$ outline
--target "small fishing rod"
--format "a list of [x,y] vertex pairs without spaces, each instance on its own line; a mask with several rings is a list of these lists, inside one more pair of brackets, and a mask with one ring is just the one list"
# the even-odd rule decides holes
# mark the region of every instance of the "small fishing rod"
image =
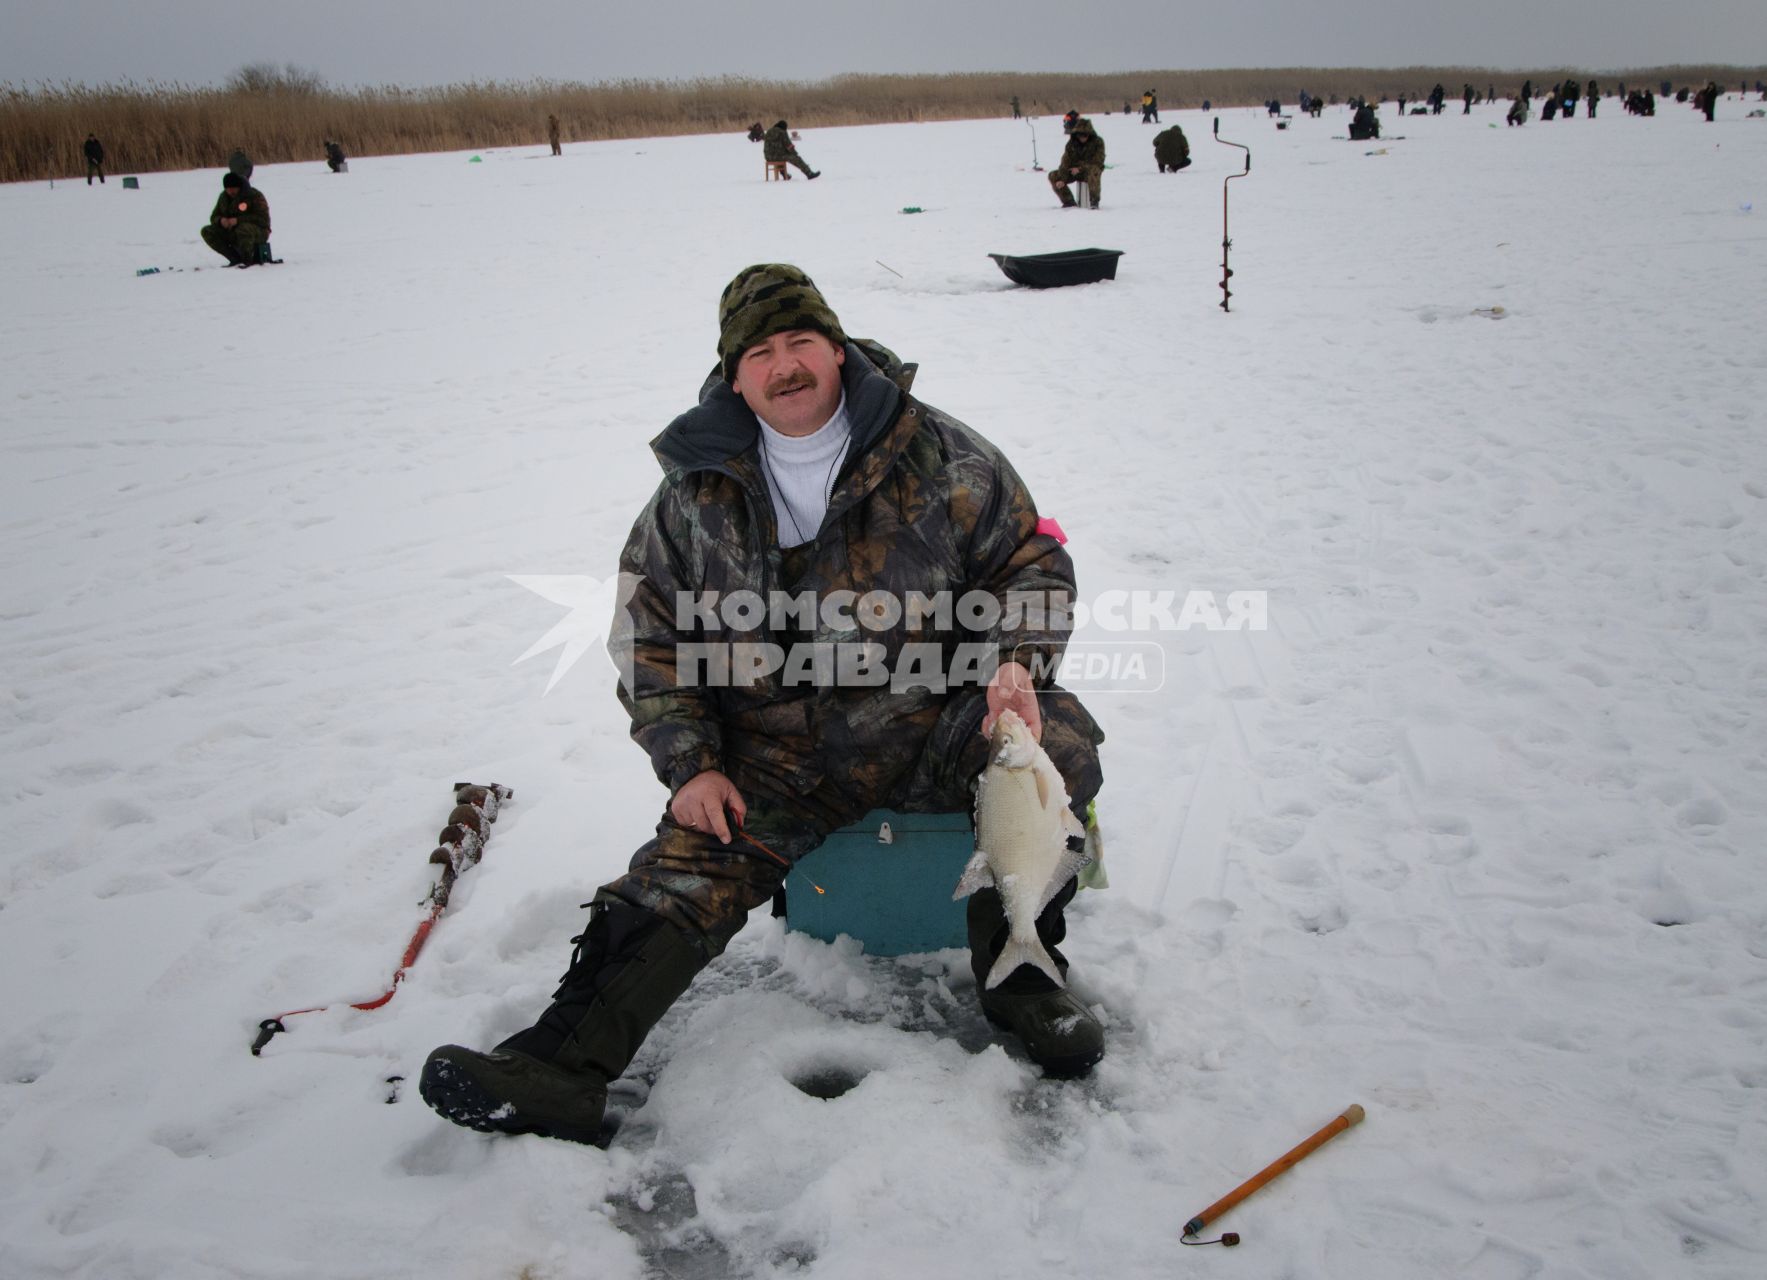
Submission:
[[1191,1219],[1184,1226],[1180,1243],[1187,1245],[1221,1244],[1228,1247],[1236,1246],[1241,1241],[1237,1233],[1225,1233],[1218,1240],[1206,1241],[1194,1239],[1203,1228],[1341,1133],[1363,1121],[1366,1113],[1361,1105],[1353,1104],[1330,1123]]

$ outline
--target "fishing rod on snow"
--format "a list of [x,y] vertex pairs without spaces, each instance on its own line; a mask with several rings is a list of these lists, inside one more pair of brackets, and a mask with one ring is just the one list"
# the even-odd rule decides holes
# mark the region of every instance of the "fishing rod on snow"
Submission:
[[1042,172],[1044,167],[1040,164],[1037,154],[1036,137],[1033,120],[1029,117],[1026,117],[1025,122],[1030,130],[1033,148],[1033,171]]
[[1229,174],[1223,184],[1223,277],[1220,285],[1224,296],[1219,305],[1225,311],[1230,311],[1229,300],[1232,294],[1228,283],[1233,274],[1228,265],[1228,253],[1231,243],[1228,231],[1228,183],[1235,178],[1246,176],[1250,171],[1250,154],[1248,146],[1223,139],[1219,137],[1219,117],[1213,119],[1213,131],[1215,140],[1221,144],[1239,148],[1245,151],[1245,168],[1241,173]]
[[1194,1238],[1210,1223],[1346,1130],[1362,1122],[1365,1117],[1364,1108],[1359,1104],[1353,1104],[1336,1118],[1255,1175],[1196,1215],[1185,1224],[1180,1243],[1186,1245],[1220,1244],[1227,1247],[1236,1246],[1241,1241],[1238,1233],[1228,1232],[1215,1240],[1205,1241]]

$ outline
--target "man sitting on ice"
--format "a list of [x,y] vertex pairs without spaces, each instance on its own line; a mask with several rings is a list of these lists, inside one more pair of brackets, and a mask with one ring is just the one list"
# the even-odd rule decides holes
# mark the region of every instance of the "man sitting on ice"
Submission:
[[[1061,775],[1076,815],[1100,788],[1100,730],[1076,697],[1049,682],[1067,635],[1067,612],[1003,612],[860,616],[864,603],[949,598],[984,605],[1072,593],[1073,564],[1003,454],[968,427],[908,393],[913,370],[876,342],[852,341],[808,275],[788,264],[759,264],[737,274],[720,298],[718,364],[691,408],[651,443],[665,475],[635,522],[619,564],[635,589],[609,643],[622,668],[620,695],[636,739],[671,794],[663,816],[624,874],[602,887],[549,1009],[487,1053],[452,1044],[433,1051],[422,1073],[421,1096],[448,1120],[477,1130],[596,1140],[608,1092],[658,1020],[783,882],[792,862],[879,806],[920,813],[966,810],[990,749],[980,730],[1010,709],[1020,714]],[[1029,964],[985,987],[1010,935],[1000,892],[983,888],[968,901],[970,959],[984,1013],[1017,1036],[1050,1075],[1079,1075],[1104,1055],[1103,1027],[1082,1000]],[[945,670],[938,682],[860,679],[848,660],[864,649],[883,672],[915,653]],[[1069,876],[1034,922],[1045,947],[1061,942],[1076,880]],[[733,649],[762,647],[781,659],[769,672],[737,672]],[[705,601],[759,600],[760,615],[705,612]],[[774,618],[775,599],[816,605]]]
[[1070,191],[1070,185],[1082,185],[1086,190],[1091,207],[1097,208],[1100,204],[1102,176],[1105,166],[1105,144],[1097,134],[1089,118],[1081,117],[1075,121],[1058,165],[1049,172],[1048,178],[1063,208],[1073,208],[1078,203]]

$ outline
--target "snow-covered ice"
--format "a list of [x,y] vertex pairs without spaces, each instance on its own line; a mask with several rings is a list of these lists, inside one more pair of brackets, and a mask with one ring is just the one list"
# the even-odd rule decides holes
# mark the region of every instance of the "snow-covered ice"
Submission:
[[[1343,107],[1278,132],[1261,111],[1224,113],[1222,133],[1253,146],[1253,172],[1231,186],[1233,313],[1219,310],[1222,181],[1242,160],[1184,112],[1196,165],[1163,177],[1137,119],[1095,116],[1112,154],[1102,210],[1061,212],[1031,161],[1032,130],[1011,120],[806,131],[801,148],[823,179],[763,184],[759,150],[736,135],[379,159],[262,167],[284,267],[226,272],[197,239],[217,174],[0,187],[4,430],[0,890],[0,1276],[626,1278],[644,1275],[1160,1276],[1225,1267],[1271,1277],[1757,1276],[1767,1267],[1767,571],[1766,123],[1733,95],[1710,126],[1686,107],[1502,128],[1503,104],[1385,124],[1404,138],[1349,144]],[[1269,630],[1165,632],[1159,691],[1088,698],[1109,735],[1102,809],[1112,885],[1072,910],[1077,986],[1107,1018],[1111,1053],[1089,1082],[1046,1083],[981,1024],[959,952],[895,963],[787,933],[760,914],[644,1049],[649,1088],[613,1150],[485,1137],[443,1123],[416,1098],[415,1071],[437,1043],[489,1044],[532,1018],[564,967],[583,903],[647,835],[663,802],[593,652],[545,694],[554,656],[514,662],[563,612],[508,575],[606,575],[656,469],[647,447],[713,363],[716,294],[739,267],[772,259],[805,266],[847,326],[922,364],[915,391],[998,441],[1069,534],[1083,589],[1268,591]],[[290,1008],[378,995],[420,914],[455,780],[502,781],[518,793],[397,998],[378,1011],[308,1014],[253,1059],[255,1022]],[[1246,1239],[1229,1257],[1177,1246],[1189,1216],[1357,1100],[1369,1119],[1221,1221]],[[985,255],[1096,246],[1125,250],[1117,281],[1048,293],[1012,288]],[[832,1076],[858,1084],[831,1100],[792,1087]],[[1042,119],[1035,144],[1053,162],[1060,128]]]

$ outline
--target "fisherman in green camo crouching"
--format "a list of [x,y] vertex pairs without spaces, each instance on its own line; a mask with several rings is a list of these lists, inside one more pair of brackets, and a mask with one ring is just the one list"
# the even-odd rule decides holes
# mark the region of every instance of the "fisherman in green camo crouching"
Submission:
[[[596,1140],[609,1086],[626,1068],[653,1026],[782,883],[791,864],[876,807],[923,813],[969,810],[990,750],[984,732],[1009,709],[1019,714],[1060,774],[1077,818],[1100,788],[1099,728],[1078,699],[1051,679],[1071,629],[1072,606],[1032,607],[1026,602],[1073,600],[1073,563],[1004,455],[969,427],[909,394],[914,368],[870,340],[852,341],[812,280],[796,266],[763,263],[738,273],[719,301],[719,361],[691,407],[651,443],[664,477],[636,521],[619,562],[629,601],[615,618],[609,649],[621,669],[620,700],[670,799],[651,839],[632,858],[629,871],[600,888],[550,1008],[488,1052],[446,1044],[427,1059],[420,1093],[445,1118],[475,1130]],[[1029,1056],[1053,1076],[1082,1075],[1104,1055],[1103,1026],[1072,990],[1027,963],[985,986],[1012,933],[998,889],[980,888],[966,906],[971,967],[983,1013],[1021,1039]],[[1033,924],[1042,947],[1060,943],[1077,880],[1066,874]],[[763,646],[775,657],[763,667],[735,669],[738,648]],[[911,657],[922,666],[912,681],[876,680]],[[759,616],[716,605],[745,600],[763,604]],[[911,616],[887,605],[917,599],[926,605]],[[865,674],[847,661],[869,651]]]
[[223,178],[223,190],[215,204],[208,224],[201,229],[201,237],[209,247],[227,259],[230,266],[250,267],[259,263],[261,247],[267,245],[271,232],[270,210],[264,195],[239,174],[229,171]]
[[1152,142],[1157,165],[1160,172],[1178,172],[1192,163],[1188,141],[1181,127],[1175,124],[1156,135]]

